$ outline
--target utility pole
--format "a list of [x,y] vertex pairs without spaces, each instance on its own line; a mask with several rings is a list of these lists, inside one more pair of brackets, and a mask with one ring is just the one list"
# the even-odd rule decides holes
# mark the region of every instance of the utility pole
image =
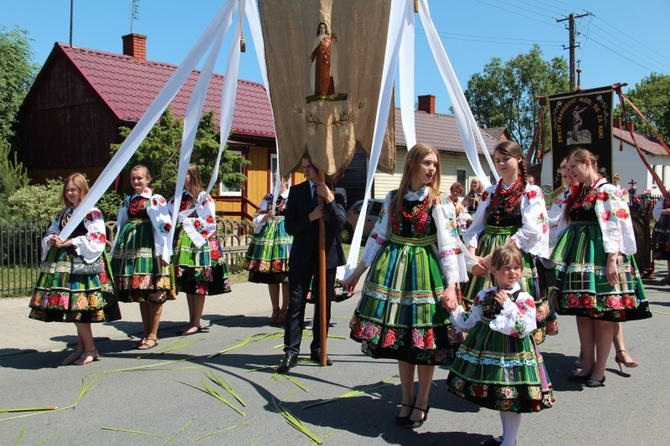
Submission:
[[575,49],[581,46],[575,42],[575,37],[576,33],[574,23],[576,18],[581,18],[592,14],[588,11],[584,14],[576,15],[572,12],[569,16],[562,19],[555,19],[558,22],[568,21],[569,39],[569,47],[563,46],[563,49],[569,49],[569,65],[570,87],[571,92],[576,90],[576,79],[575,56]]

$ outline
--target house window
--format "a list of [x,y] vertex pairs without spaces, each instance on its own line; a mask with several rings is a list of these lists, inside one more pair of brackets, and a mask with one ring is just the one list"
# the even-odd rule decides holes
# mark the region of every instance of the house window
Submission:
[[456,181],[460,183],[465,189],[466,185],[466,176],[467,174],[466,170],[457,169],[456,177]]
[[[230,187],[226,186],[223,182],[219,182],[219,196],[241,196],[242,192],[241,186],[237,187]],[[243,173],[243,169],[242,165],[234,165],[234,170],[238,172]],[[242,156],[242,152],[234,150],[227,150],[232,154],[239,155],[237,156]]]

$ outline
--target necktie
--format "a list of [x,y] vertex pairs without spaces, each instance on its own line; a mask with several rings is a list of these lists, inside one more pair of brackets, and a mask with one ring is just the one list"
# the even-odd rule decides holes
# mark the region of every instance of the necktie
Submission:
[[312,202],[314,207],[316,207],[318,205],[317,196],[316,185],[312,185]]

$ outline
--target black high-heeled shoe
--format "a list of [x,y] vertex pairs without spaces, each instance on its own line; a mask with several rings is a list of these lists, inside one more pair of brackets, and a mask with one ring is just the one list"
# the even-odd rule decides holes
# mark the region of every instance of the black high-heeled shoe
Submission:
[[410,418],[408,418],[408,426],[413,429],[417,429],[421,427],[427,420],[428,416],[428,413],[430,409],[430,405],[428,404],[425,409],[421,409],[421,408],[415,406],[414,409],[419,411],[423,413],[423,417],[422,419],[417,421],[413,420]]
[[396,416],[395,421],[394,419],[394,424],[398,426],[402,426],[406,425],[409,421],[412,412],[414,408],[414,405],[405,404],[401,404],[401,408],[403,407],[407,407],[411,409],[408,414],[408,415],[404,416],[400,416],[400,415]]

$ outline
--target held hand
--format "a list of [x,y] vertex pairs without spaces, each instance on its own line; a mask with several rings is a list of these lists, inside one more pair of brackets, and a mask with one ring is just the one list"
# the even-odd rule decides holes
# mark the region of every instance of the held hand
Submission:
[[324,216],[323,205],[319,204],[321,205],[317,205],[317,206],[309,215],[311,221],[315,221]]
[[343,286],[345,290],[349,291],[353,291],[357,284],[359,279],[359,275],[353,274],[346,278],[343,282]]
[[53,246],[57,244],[60,241],[58,237],[54,235],[52,235],[47,241],[47,245],[49,246]]
[[443,291],[441,301],[443,308],[452,313],[457,307],[457,303],[456,292],[452,285]]
[[498,291],[494,297],[497,303],[498,303],[502,306],[503,306],[505,301],[509,299],[507,292],[500,290],[502,291]]
[[332,191],[328,187],[325,183],[317,183],[317,195],[323,197],[326,203],[329,203],[334,200],[334,196]]
[[54,242],[51,244],[54,245],[58,248],[62,248],[64,243],[58,236],[53,236],[50,240],[50,242]]
[[490,268],[491,256],[492,255],[490,255],[480,258],[479,262],[483,267],[487,269],[487,273]]
[[478,276],[483,276],[489,273],[488,267],[483,266],[480,262],[472,267],[472,273]]

